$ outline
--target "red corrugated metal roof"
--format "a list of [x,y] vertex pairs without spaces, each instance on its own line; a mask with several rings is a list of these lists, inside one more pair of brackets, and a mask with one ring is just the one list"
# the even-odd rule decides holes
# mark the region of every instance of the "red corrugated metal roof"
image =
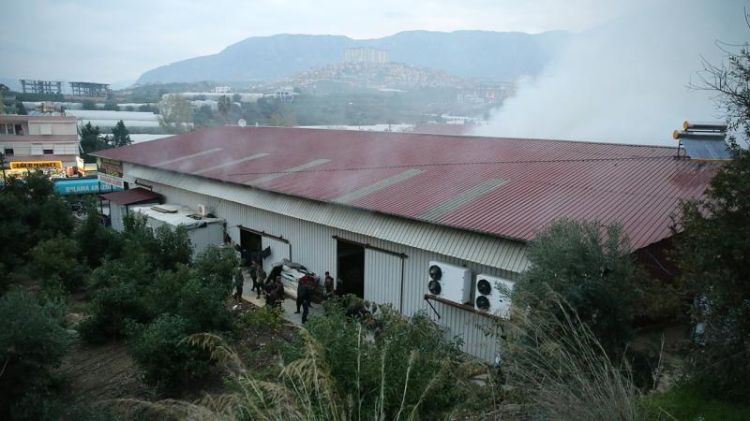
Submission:
[[[599,220],[606,223],[621,222],[636,249],[670,236],[670,215],[677,211],[680,200],[701,197],[718,165],[673,159],[676,149],[664,147],[546,140],[493,138],[266,127],[224,127],[214,128],[97,153],[103,157],[189,174],[199,172],[201,176],[328,202],[409,170],[417,169],[423,172],[358,196],[346,205],[527,241],[552,221],[559,218]],[[498,180],[488,191],[475,188],[491,180]],[[300,166],[309,168],[296,174],[287,171]]]
[[140,187],[132,189],[108,193],[99,195],[102,199],[109,200],[119,205],[129,205],[145,203],[160,202],[162,197],[162,196],[149,190]]

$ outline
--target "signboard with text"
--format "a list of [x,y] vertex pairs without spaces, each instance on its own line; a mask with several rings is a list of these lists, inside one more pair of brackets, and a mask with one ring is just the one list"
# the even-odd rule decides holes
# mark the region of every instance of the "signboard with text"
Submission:
[[11,161],[10,164],[10,169],[50,169],[48,168],[62,169],[62,161]]
[[113,177],[122,178],[123,174],[123,169],[122,162],[103,158],[99,158],[98,169],[99,173],[105,174]]
[[124,181],[121,177],[116,177],[106,174],[100,172],[98,175],[98,180],[103,183],[122,189],[124,189]]

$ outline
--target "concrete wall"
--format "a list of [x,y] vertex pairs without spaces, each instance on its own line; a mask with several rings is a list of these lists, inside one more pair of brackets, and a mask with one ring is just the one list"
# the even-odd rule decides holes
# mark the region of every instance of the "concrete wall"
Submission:
[[78,135],[77,127],[74,121],[43,121],[45,122],[30,121],[28,124],[29,128],[28,135]]

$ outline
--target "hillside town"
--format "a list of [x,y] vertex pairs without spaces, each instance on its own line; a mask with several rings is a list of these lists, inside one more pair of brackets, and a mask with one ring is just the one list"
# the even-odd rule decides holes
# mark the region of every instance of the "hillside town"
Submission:
[[[92,69],[0,65],[0,83],[0,321],[0,420],[164,419],[351,420],[447,419],[456,420],[738,420],[750,418],[750,280],[745,269],[750,259],[750,120],[748,15],[734,4],[717,8],[696,0],[691,8],[628,9],[620,18],[639,18],[641,34],[619,20],[590,21],[582,32],[570,21],[564,31],[506,30],[405,31],[379,38],[290,34],[274,27],[271,35],[253,35],[212,54],[175,61],[149,59],[126,84],[109,80]],[[707,23],[686,35],[677,23],[662,32],[645,24],[665,17],[735,19],[722,27]],[[628,38],[639,48],[623,44],[622,55],[608,55],[623,73],[601,76],[610,64],[596,62],[604,40]],[[652,38],[683,48],[659,62],[639,37]],[[177,47],[179,31],[166,25],[162,35]],[[578,6],[575,10],[606,15],[611,9]],[[232,1],[238,15],[250,17],[251,8]],[[499,19],[507,10],[486,5],[486,13]],[[550,15],[536,11],[514,17]]]

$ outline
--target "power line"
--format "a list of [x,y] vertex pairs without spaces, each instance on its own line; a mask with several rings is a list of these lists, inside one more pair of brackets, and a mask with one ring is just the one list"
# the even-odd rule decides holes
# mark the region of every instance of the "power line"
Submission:
[[386,169],[417,168],[455,166],[483,165],[502,164],[522,164],[545,163],[592,162],[617,161],[648,160],[657,160],[666,159],[673,160],[674,156],[652,156],[648,157],[642,156],[634,157],[598,158],[562,159],[538,160],[489,161],[451,162],[426,163],[418,164],[406,164],[360,167],[311,169],[292,171],[248,172],[236,173],[227,174],[229,176],[260,175],[281,174],[293,174],[323,172],[332,172],[355,171]]

